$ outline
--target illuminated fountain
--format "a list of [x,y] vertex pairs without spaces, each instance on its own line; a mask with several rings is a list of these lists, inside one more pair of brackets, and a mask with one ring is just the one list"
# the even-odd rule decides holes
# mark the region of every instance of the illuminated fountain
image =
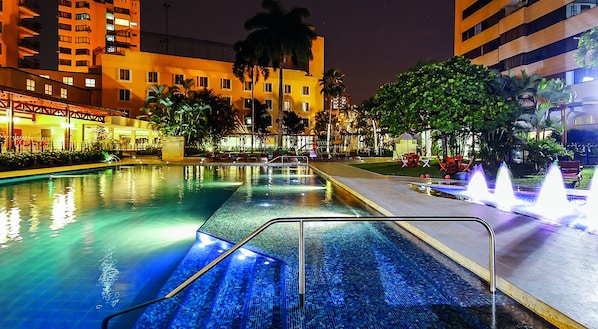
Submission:
[[598,175],[594,175],[588,190],[577,189],[568,191],[565,187],[562,173],[556,163],[550,166],[539,191],[535,192],[514,191],[509,171],[506,165],[502,164],[499,168],[495,185],[493,189],[489,188],[481,166],[475,167],[466,188],[446,188],[441,185],[434,185],[430,187],[467,199],[472,202],[480,203],[495,207],[501,210],[526,215],[558,225],[564,225],[598,234]]

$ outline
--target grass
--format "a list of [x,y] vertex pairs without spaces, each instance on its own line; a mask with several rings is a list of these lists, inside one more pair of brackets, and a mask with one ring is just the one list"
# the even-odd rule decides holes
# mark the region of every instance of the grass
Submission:
[[[385,175],[396,176],[419,177],[428,174],[432,178],[445,178],[446,172],[441,171],[437,160],[434,159],[430,161],[430,167],[403,167],[395,161],[368,163],[353,164],[353,166],[370,171]],[[511,170],[513,184],[518,186],[535,187],[540,187],[545,177],[545,174],[538,174],[532,173],[528,166],[513,166],[509,169]],[[586,166],[582,171],[582,177],[581,184],[575,188],[582,189],[587,189],[594,173],[594,166]],[[486,177],[489,182],[493,182],[493,178],[496,177],[497,168],[484,168]],[[451,178],[455,178],[455,174],[450,174]]]

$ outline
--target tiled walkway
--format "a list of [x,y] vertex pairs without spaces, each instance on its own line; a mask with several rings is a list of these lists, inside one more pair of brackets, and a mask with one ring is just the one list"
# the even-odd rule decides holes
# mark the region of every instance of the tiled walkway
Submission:
[[[598,328],[598,236],[581,232],[571,228],[548,225],[528,217],[506,213],[491,207],[425,195],[409,189],[408,183],[420,179],[411,177],[392,177],[375,174],[350,166],[350,162],[314,162],[310,164],[327,178],[342,186],[385,215],[406,217],[413,216],[474,216],[484,219],[492,226],[496,234],[496,256],[497,288],[546,317],[559,328]],[[486,230],[476,222],[409,222],[400,224],[443,251],[473,271],[483,276],[488,277],[488,240]],[[0,173],[0,178],[51,173],[59,171],[107,166],[98,164],[46,169],[6,172]],[[132,161],[132,163],[164,163],[152,158]]]

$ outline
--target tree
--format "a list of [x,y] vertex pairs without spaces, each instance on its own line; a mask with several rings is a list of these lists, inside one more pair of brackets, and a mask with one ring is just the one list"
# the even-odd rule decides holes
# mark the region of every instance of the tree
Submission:
[[325,97],[325,103],[326,101],[325,109],[328,108],[327,146],[327,152],[330,153],[330,139],[332,120],[332,111],[331,100],[340,96],[344,93],[346,88],[343,80],[345,75],[335,68],[331,68],[324,72],[322,77],[319,81],[321,88],[321,92]]
[[390,133],[396,136],[405,133],[418,133],[429,129],[438,130],[441,136],[443,148],[443,155],[447,157],[447,137],[458,131],[468,131],[473,133],[479,130],[494,126],[496,122],[504,119],[505,112],[508,108],[503,100],[493,93],[491,85],[496,77],[495,73],[480,65],[472,64],[470,60],[460,56],[455,56],[446,61],[439,63],[426,63],[418,67],[398,75],[396,82],[383,85],[374,97],[375,108],[381,113],[381,124],[388,127]]
[[256,41],[249,37],[248,39],[235,43],[234,48],[236,53],[235,57],[235,61],[233,65],[233,74],[243,82],[244,82],[249,78],[251,82],[251,94],[252,102],[251,115],[253,119],[251,125],[251,145],[254,146],[253,138],[256,131],[255,122],[255,107],[254,86],[259,81],[259,77],[263,76],[266,81],[269,76],[268,58],[257,53],[256,48]]
[[311,49],[313,40],[317,37],[314,27],[303,22],[305,18],[309,17],[309,10],[299,7],[294,7],[289,10],[284,9],[279,0],[263,0],[262,7],[265,11],[257,14],[245,22],[244,26],[246,30],[251,31],[246,39],[256,53],[252,58],[258,59],[259,64],[269,63],[279,71],[278,114],[277,124],[278,130],[278,146],[282,146],[283,90],[283,70],[289,58],[294,67],[305,69],[313,56]]
[[218,148],[222,139],[236,131],[239,124],[238,111],[232,107],[227,99],[217,95],[210,89],[203,89],[203,90],[195,94],[198,101],[208,105],[209,106],[206,111],[207,124],[206,135],[206,140],[214,146]]
[[155,85],[148,87],[149,92],[146,99],[146,103],[142,110],[145,114],[144,116],[149,119],[150,123],[165,136],[183,136],[187,145],[194,143],[200,143],[203,139],[206,129],[206,112],[210,106],[193,98],[193,94],[190,90],[194,81],[190,79],[183,84],[183,89],[176,86],[167,87],[166,85]]
[[582,68],[598,68],[598,27],[594,27],[581,35],[578,42],[578,49],[574,55],[574,59],[577,65]]
[[[305,132],[305,126],[302,119],[293,111],[284,111],[283,123],[285,128],[285,132],[290,135],[296,135]],[[293,136],[293,143],[296,149],[297,140]]]

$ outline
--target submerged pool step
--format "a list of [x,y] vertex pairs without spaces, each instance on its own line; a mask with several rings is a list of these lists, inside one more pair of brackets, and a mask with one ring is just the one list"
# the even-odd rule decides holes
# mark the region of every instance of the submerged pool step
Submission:
[[[236,252],[202,276],[176,296],[170,299],[148,307],[136,324],[135,328],[166,328],[245,327],[250,323],[250,327],[280,327],[284,320],[282,295],[283,273],[284,266],[282,262],[266,256],[243,249]],[[207,237],[204,237],[194,245],[161,291],[159,296],[163,296],[233,245],[209,236],[209,244],[205,243]]]

